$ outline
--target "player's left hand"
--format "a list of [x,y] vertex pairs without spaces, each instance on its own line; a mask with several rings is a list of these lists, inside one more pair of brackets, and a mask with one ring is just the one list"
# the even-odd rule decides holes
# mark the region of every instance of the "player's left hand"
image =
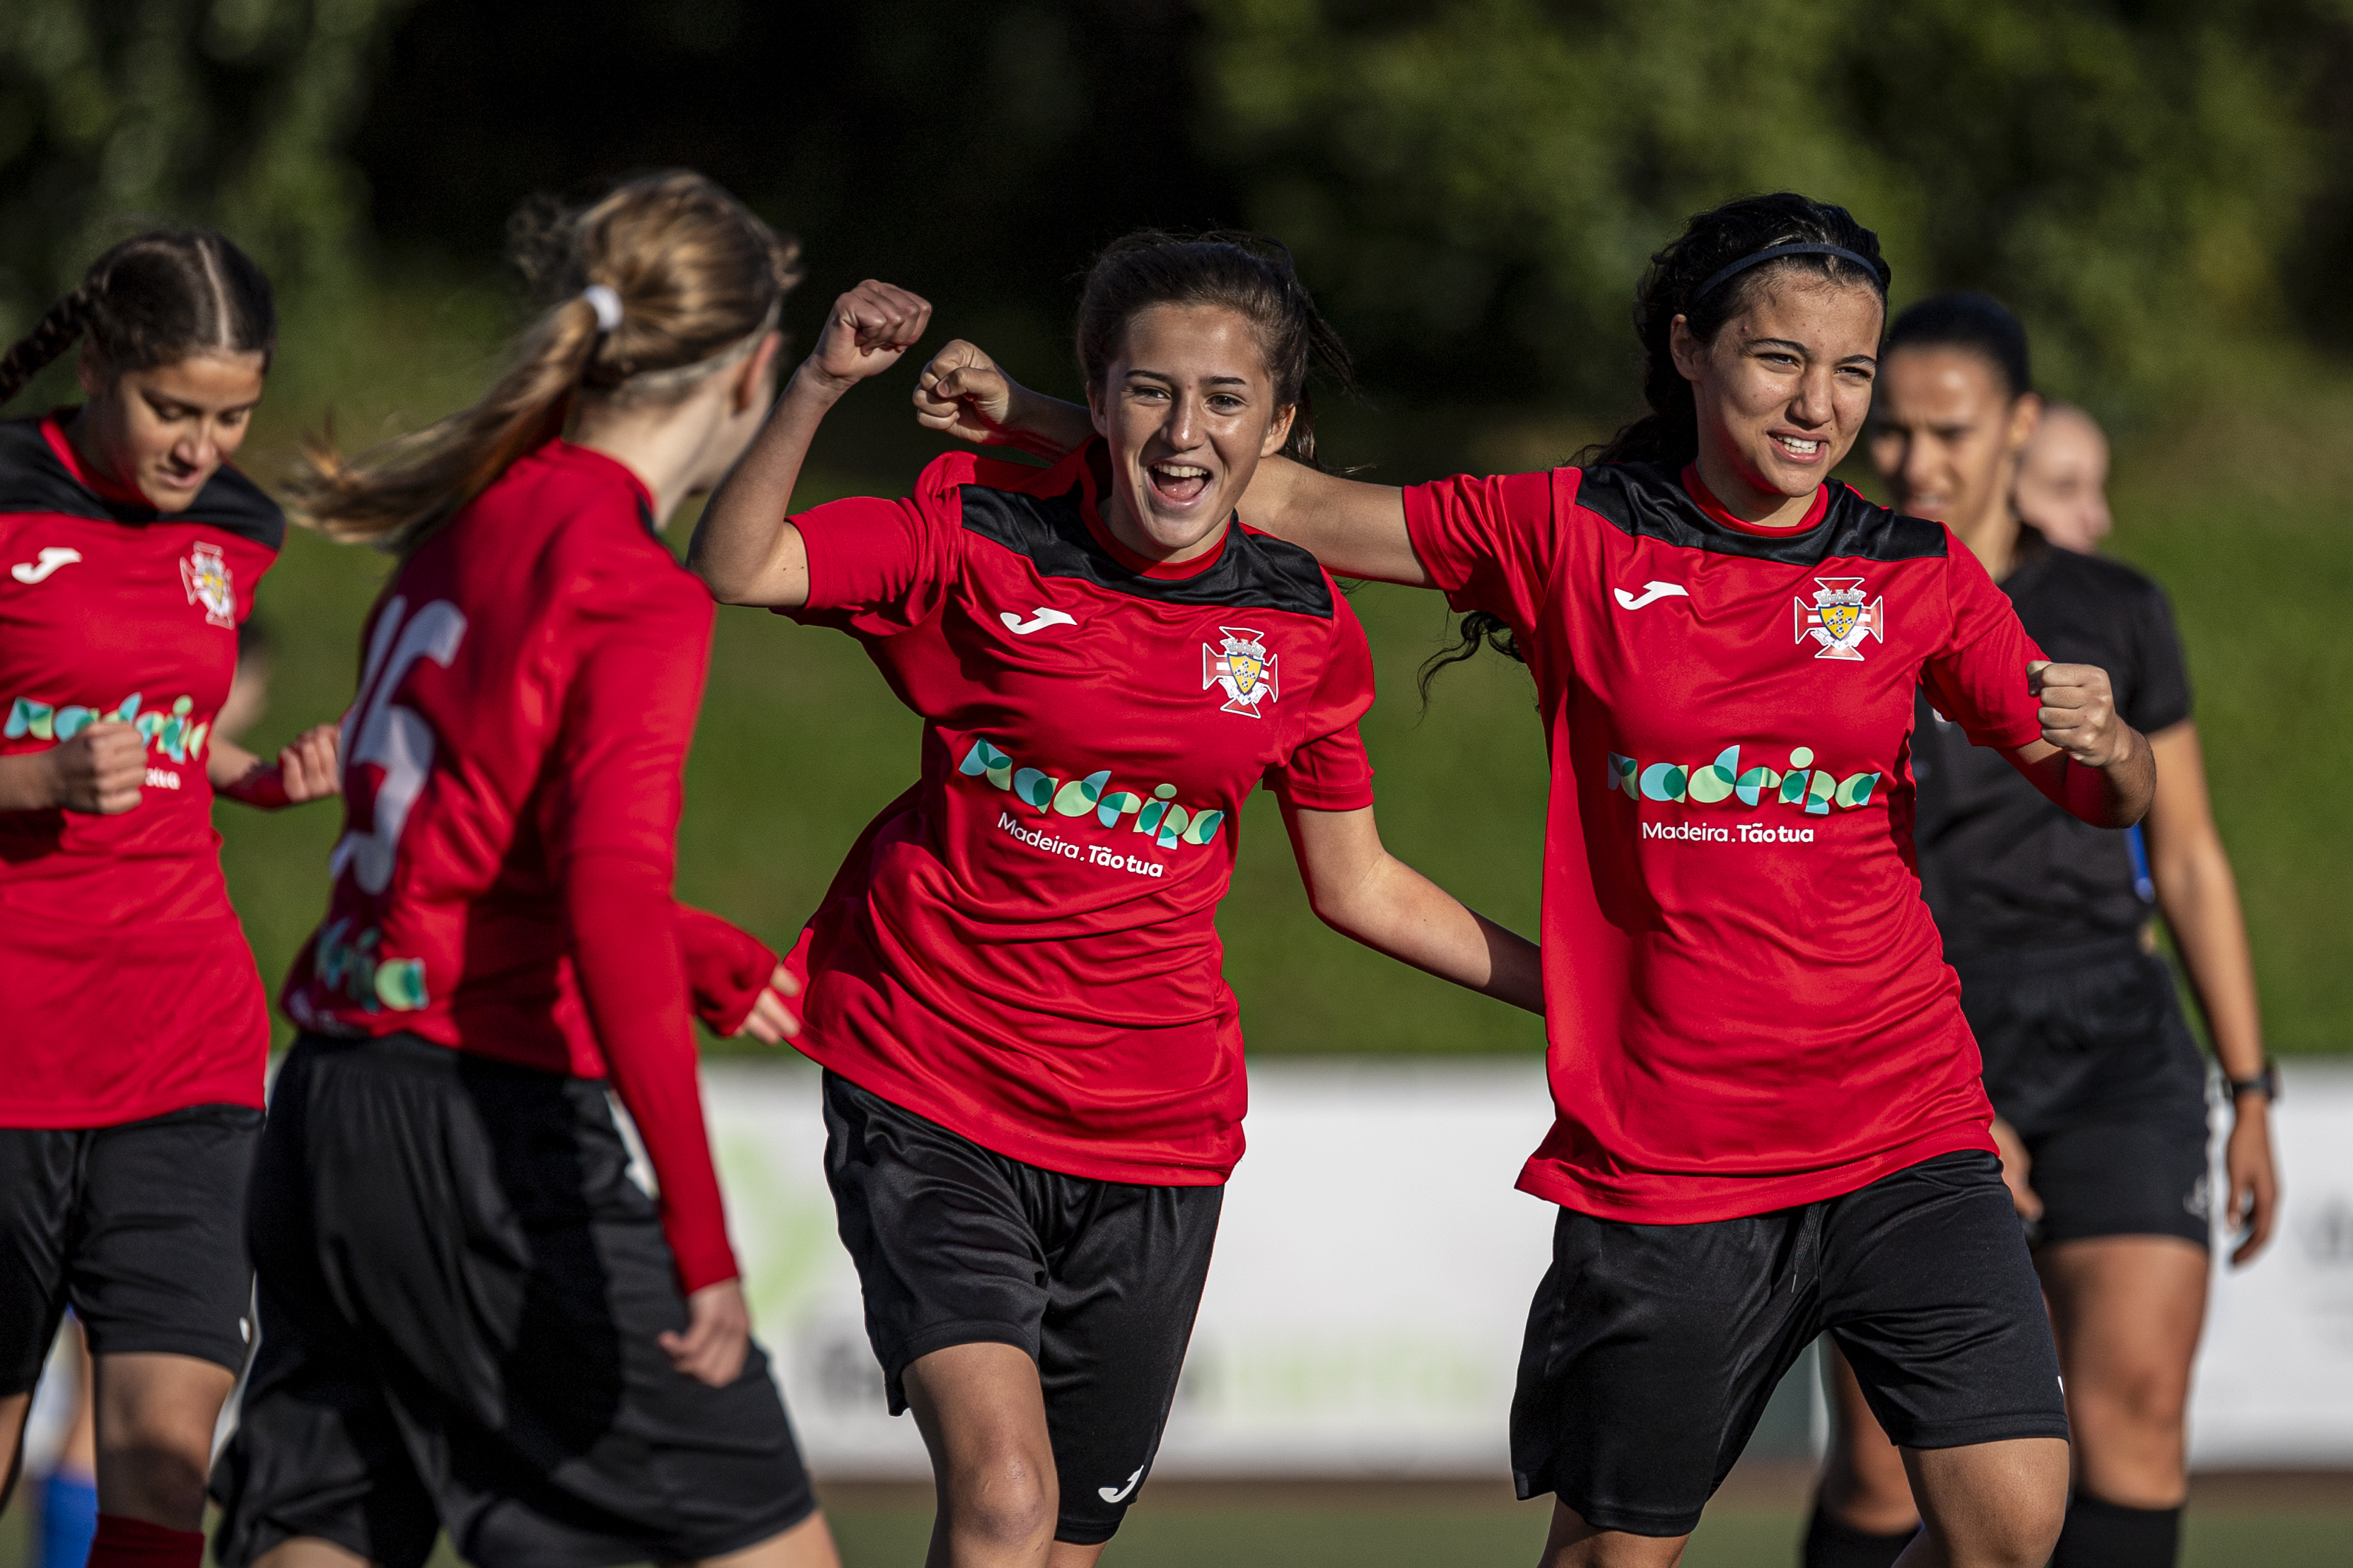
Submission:
[[700,1289],[687,1297],[688,1324],[684,1332],[664,1331],[657,1341],[679,1371],[715,1388],[728,1385],[741,1373],[748,1353],[749,1318],[739,1280],[732,1279]]
[[805,367],[838,391],[888,370],[923,336],[932,312],[931,303],[913,293],[888,283],[869,279],[838,298]]
[[2038,717],[2045,742],[2061,749],[2083,766],[2105,769],[2129,756],[2134,731],[2117,717],[2108,673],[2100,667],[2038,661],[2028,664],[2029,690],[2040,700]]
[[335,724],[322,724],[305,732],[280,752],[278,763],[286,799],[290,804],[299,804],[341,794],[341,781],[338,753],[340,731]]
[[2279,1184],[2270,1135],[2267,1100],[2261,1110],[2250,1112],[2242,1100],[2233,1106],[2237,1118],[2226,1143],[2224,1167],[2229,1191],[2223,1219],[2226,1234],[2242,1237],[2232,1254],[2233,1267],[2248,1264],[2267,1246],[2274,1229],[2279,1198]]
[[801,983],[780,963],[755,998],[751,1011],[735,1033],[738,1037],[749,1036],[773,1047],[796,1037],[800,1031],[800,1021],[789,999],[799,994]]

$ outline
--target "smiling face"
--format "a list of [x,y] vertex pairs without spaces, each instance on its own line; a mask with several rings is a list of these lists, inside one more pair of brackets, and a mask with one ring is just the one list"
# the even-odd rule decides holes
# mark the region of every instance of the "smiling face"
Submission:
[[1925,344],[1898,350],[1887,358],[1872,417],[1870,453],[1874,467],[1891,489],[1896,510],[1946,523],[1963,537],[2008,521],[2010,492],[2019,456],[2033,434],[2041,404],[2031,394],[2012,398],[1999,369],[1984,355],[1966,349]]
[[1095,429],[1107,441],[1113,483],[1101,511],[1104,524],[1122,544],[1147,559],[1180,563],[1215,549],[1261,458],[1282,448],[1295,409],[1280,404],[1255,333],[1246,317],[1223,306],[1162,304],[1145,307],[1127,322],[1122,352],[1087,395]]
[[1723,324],[1711,342],[1702,342],[1681,316],[1673,323],[1672,349],[1677,370],[1692,384],[1697,408],[1701,478],[1719,501],[1749,521],[1778,521],[1781,513],[1802,513],[1814,493],[1860,435],[1869,411],[1884,307],[1874,288],[1787,271],[1759,279],[1743,309]]
[[136,491],[162,513],[186,510],[209,479],[240,447],[264,385],[268,357],[259,352],[206,352],[145,370],[112,373],[95,351],[83,353],[79,379],[88,401],[69,432],[76,449],[94,470],[116,485]]

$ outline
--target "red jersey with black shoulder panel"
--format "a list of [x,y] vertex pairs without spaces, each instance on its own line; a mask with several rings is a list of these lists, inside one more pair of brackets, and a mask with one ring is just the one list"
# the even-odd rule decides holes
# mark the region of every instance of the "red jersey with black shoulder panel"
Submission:
[[1919,687],[1978,744],[2014,749],[2040,737],[2026,666],[2042,656],[1982,566],[1943,526],[1875,508],[1844,485],[1824,486],[1802,527],[1767,531],[1733,518],[1707,496],[1693,471],[1634,463],[1418,485],[1404,495],[1416,554],[1457,608],[1487,610],[1508,621],[1535,678],[1553,763],[1541,920],[1556,1125],[1523,1171],[1522,1189],[1588,1214],[1642,1223],[1694,1224],[1834,1197],[1944,1152],[1992,1148],[1978,1056],[1920,887],[1912,848],[1914,690]]
[[[681,916],[671,894],[684,769],[704,679],[713,611],[708,594],[654,536],[649,494],[623,464],[559,439],[522,458],[402,561],[364,626],[361,681],[343,729],[346,827],[330,858],[332,889],[324,921],[295,962],[282,994],[286,1012],[305,1028],[336,1036],[378,1036],[405,1031],[454,1048],[554,1073],[610,1080],[638,1127],[660,1187],[665,1229],[686,1291],[735,1275],[703,1123],[689,1014],[689,974],[699,946],[739,934],[713,918]],[[731,964],[734,990],[766,977],[756,958]]]
[[1002,1154],[1063,1173],[1143,1184],[1220,1184],[1241,1154],[1246,1090],[1237,1004],[1223,978],[1214,910],[1230,882],[1240,808],[1260,782],[1308,810],[1350,811],[1371,805],[1370,771],[1356,725],[1374,697],[1369,648],[1348,604],[1309,553],[1234,523],[1216,551],[1177,566],[1136,559],[1105,531],[1097,510],[1108,469],[1100,441],[1042,470],[948,453],[927,467],[912,498],[833,501],[797,517],[809,558],[809,602],[795,617],[858,636],[901,698],[923,719],[920,781],[868,827],[803,939],[809,979],[800,1049],[857,1084]]
[[116,816],[52,810],[0,813],[0,988],[10,1019],[0,1052],[0,1127],[111,1126],[200,1104],[261,1105],[269,1037],[266,993],[227,892],[206,770],[211,726],[235,676],[237,626],[251,611],[253,588],[275,562],[285,531],[281,511],[246,477],[223,466],[183,512],[166,514],[86,471],[65,434],[67,411],[0,424],[0,756],[47,751],[101,720],[132,722],[147,742],[147,767],[140,805]]

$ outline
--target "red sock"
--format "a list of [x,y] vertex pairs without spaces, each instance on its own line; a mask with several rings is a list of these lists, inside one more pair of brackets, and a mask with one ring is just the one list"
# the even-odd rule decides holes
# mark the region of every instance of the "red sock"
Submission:
[[206,1542],[202,1531],[174,1530],[127,1516],[100,1512],[87,1568],[201,1568]]

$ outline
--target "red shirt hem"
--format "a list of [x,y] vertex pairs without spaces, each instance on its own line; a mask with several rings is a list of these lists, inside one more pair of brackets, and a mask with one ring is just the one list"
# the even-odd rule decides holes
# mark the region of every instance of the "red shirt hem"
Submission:
[[1207,1186],[1225,1184],[1241,1154],[1240,1127],[1236,1127],[1233,1158],[1208,1165],[1106,1156],[1104,1144],[1043,1136],[1030,1124],[1008,1119],[972,1116],[973,1107],[935,1098],[923,1082],[896,1071],[890,1063],[852,1047],[846,1049],[805,1037],[794,1043],[811,1060],[899,1108],[933,1121],[990,1152],[1045,1170],[1079,1178],[1144,1185]]
[[[1652,1196],[1630,1194],[1623,1184],[1598,1185],[1559,1162],[1531,1156],[1516,1184],[1518,1190],[1594,1217],[1630,1223],[1688,1225],[1742,1218],[1845,1195],[1883,1177],[1946,1153],[1975,1150],[1998,1154],[1987,1122],[1971,1122],[1937,1129],[1870,1158],[1819,1171],[1757,1177],[1650,1176],[1648,1182],[1672,1182],[1677,1191]],[[1694,1192],[1704,1184],[1715,1190]]]

